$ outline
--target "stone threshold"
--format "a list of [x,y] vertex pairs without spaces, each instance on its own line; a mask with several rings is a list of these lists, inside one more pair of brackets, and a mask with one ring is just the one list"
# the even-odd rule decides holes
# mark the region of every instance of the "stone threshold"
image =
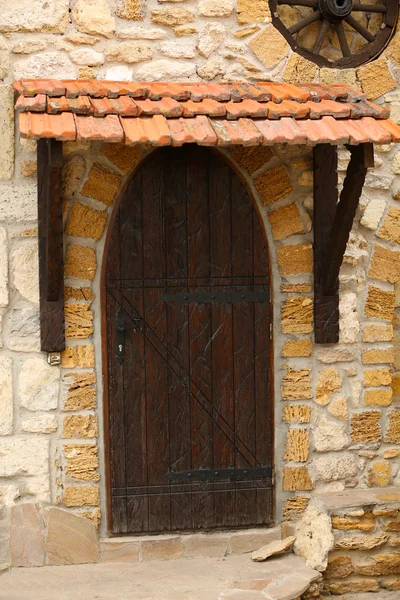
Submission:
[[65,591],[65,597],[71,600],[99,598],[101,600],[126,600],[130,598],[137,600],[298,600],[320,600],[319,592],[321,581],[321,574],[307,566],[303,559],[292,554],[285,554],[261,563],[254,563],[248,555],[229,556],[224,558],[200,558],[191,560],[166,562],[161,560],[147,563],[138,563],[128,564],[119,562],[104,564],[92,564],[13,569],[1,576],[1,589],[7,590],[7,600],[29,600],[33,597],[42,600],[55,600],[54,582],[57,582],[57,589]]
[[273,541],[281,539],[281,527],[267,528],[259,528],[218,532],[158,535],[148,536],[125,536],[104,538],[100,540],[100,562],[124,562],[156,560],[167,560],[205,558],[222,558],[228,556],[245,554],[250,553]]

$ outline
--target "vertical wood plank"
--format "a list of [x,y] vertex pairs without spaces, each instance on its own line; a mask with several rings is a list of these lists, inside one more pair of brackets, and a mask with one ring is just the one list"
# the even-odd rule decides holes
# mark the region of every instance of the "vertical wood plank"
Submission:
[[170,471],[169,445],[168,378],[167,355],[164,348],[166,344],[166,309],[162,297],[165,291],[162,287],[156,287],[157,280],[163,280],[166,275],[165,239],[164,166],[163,158],[156,153],[147,163],[142,173],[143,205],[143,245],[144,249],[143,270],[146,287],[144,293],[144,316],[146,323],[145,329],[150,339],[157,338],[156,348],[146,339],[145,344],[146,384],[148,485],[154,487],[149,497],[149,531],[165,531],[170,529],[170,495],[162,490],[167,481],[164,476]]
[[337,148],[328,144],[320,144],[315,146],[314,151],[314,240],[313,248],[314,264],[314,334],[316,343],[337,343],[339,339],[339,313],[338,278],[335,283],[333,292],[328,295],[324,294],[323,283],[324,260],[326,255],[327,243],[330,236],[338,199],[337,187],[338,183],[337,166]]
[[[201,405],[207,406],[208,412],[212,412],[212,350],[210,342],[211,334],[211,309],[208,303],[189,304],[189,346],[191,389],[194,395],[191,400],[192,450],[192,469],[213,468],[213,428],[212,421]],[[198,147],[187,149],[187,166],[186,170],[188,230],[188,251],[189,255],[188,270],[189,277],[207,280],[210,275],[210,240],[209,217],[208,155]],[[194,528],[214,526],[214,500],[212,492],[213,486],[208,484],[201,488],[197,485],[198,490],[193,496],[193,518]],[[209,290],[208,285],[195,285],[192,280],[189,290],[194,291]]]
[[48,352],[59,352],[65,349],[64,291],[63,225],[62,220],[62,167],[63,163],[62,152],[62,142],[51,139],[39,139],[37,147],[38,173],[38,226],[39,248],[39,281],[40,305],[41,350]]
[[[169,417],[170,471],[180,472],[191,468],[191,421],[190,414],[191,398],[188,389],[189,357],[188,351],[189,337],[189,329],[188,318],[189,308],[187,303],[172,303],[167,304],[167,340],[169,355],[168,385]],[[187,292],[188,262],[187,231],[186,170],[186,150],[178,149],[172,155],[165,153],[165,188],[167,287],[171,293]],[[190,492],[185,493],[179,485],[175,484],[171,486],[171,530],[192,529],[192,498]]]

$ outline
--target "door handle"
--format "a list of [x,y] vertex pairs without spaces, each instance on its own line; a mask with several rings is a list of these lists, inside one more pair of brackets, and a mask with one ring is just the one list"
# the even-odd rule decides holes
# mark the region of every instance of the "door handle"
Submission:
[[124,313],[122,308],[120,308],[117,313],[116,318],[116,356],[118,364],[122,364],[124,360],[125,344],[125,332]]

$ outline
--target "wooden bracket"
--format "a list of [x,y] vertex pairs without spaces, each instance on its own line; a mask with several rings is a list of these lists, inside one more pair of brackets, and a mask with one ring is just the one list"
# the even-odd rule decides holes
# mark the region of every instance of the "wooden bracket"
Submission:
[[59,352],[65,349],[64,289],[63,229],[62,214],[62,142],[51,139],[39,139],[37,149],[38,171],[38,212],[39,234],[39,279],[40,301],[41,351],[52,352]]
[[335,343],[339,342],[339,272],[366,176],[367,168],[373,165],[373,143],[366,143],[355,146],[348,146],[351,156],[338,204],[337,147],[326,144],[317,145],[314,149],[314,320],[315,342],[323,344]]

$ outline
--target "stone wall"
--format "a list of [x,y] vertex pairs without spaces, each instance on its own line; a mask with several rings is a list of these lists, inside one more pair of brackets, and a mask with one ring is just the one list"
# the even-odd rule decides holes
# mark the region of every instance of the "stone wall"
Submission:
[[[356,70],[338,71],[318,68],[292,52],[270,23],[266,0],[217,0],[194,2],[77,0],[50,0],[43,5],[35,0],[14,0],[0,10],[0,131],[0,323],[2,327],[0,359],[0,545],[10,522],[8,507],[34,501],[43,506],[59,505],[77,516],[87,516],[105,534],[105,496],[100,313],[100,272],[105,234],[115,201],[129,174],[151,148],[81,143],[64,143],[64,199],[67,350],[63,353],[61,368],[50,366],[39,348],[35,142],[14,138],[12,80],[21,77],[105,77],[109,79],[224,80],[345,81],[364,90],[370,98],[391,106],[393,119],[400,123],[400,68],[399,32],[379,59]],[[312,332],[312,156],[310,147],[236,148],[222,153],[243,174],[259,206],[268,237],[272,263],[274,315],[277,522],[283,518],[290,521],[303,512],[314,493],[400,484],[400,352],[397,323],[400,300],[400,147],[376,146],[376,167],[369,172],[341,272],[340,345],[314,347]],[[343,179],[348,160],[347,150],[340,149],[339,174]],[[8,563],[0,552],[0,564]]]

